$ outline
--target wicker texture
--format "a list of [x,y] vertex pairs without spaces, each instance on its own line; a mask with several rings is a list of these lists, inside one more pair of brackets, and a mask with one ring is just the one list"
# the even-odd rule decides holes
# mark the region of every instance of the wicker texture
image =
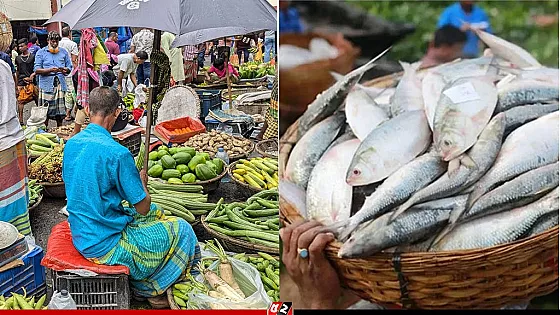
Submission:
[[277,139],[267,139],[269,140],[264,140],[257,143],[256,146],[256,150],[261,156],[270,158],[275,159],[279,158],[277,153],[276,155],[270,154],[265,152],[269,151],[273,151],[278,152],[278,143]]
[[5,52],[10,46],[12,42],[13,38],[13,36],[11,24],[9,19],[4,13],[0,12],[0,51],[1,51]]
[[[558,251],[559,231],[558,226],[538,235],[510,243],[482,249],[441,252],[416,252],[396,254],[382,253],[366,258],[354,259],[340,259],[337,255],[341,243],[336,241],[328,245],[325,251],[327,257],[338,272],[343,285],[364,299],[377,304],[400,305],[406,308],[445,309],[498,309],[505,306],[528,301],[536,297],[549,294],[558,289]],[[280,177],[283,172],[293,146],[297,143],[297,120],[286,132],[280,140]],[[302,219],[295,209],[286,204],[281,198],[280,207],[281,219],[285,224]],[[384,79],[376,79],[371,85],[379,87],[390,85],[389,81],[395,79],[391,74]]]
[[39,197],[33,206],[29,207],[28,211],[30,212],[34,210],[39,206],[42,201],[43,197],[43,196],[42,192],[39,196]]
[[254,244],[246,241],[231,237],[218,232],[210,228],[204,220],[206,216],[201,216],[201,223],[204,228],[209,234],[215,238],[219,239],[225,250],[238,253],[242,252],[251,253],[263,252],[272,254],[279,255],[279,250],[275,248]]

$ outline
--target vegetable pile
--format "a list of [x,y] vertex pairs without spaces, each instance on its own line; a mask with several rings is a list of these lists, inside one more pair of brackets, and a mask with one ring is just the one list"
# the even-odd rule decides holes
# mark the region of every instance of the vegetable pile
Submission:
[[46,294],[37,299],[36,300],[36,296],[26,297],[25,289],[23,295],[17,294],[12,292],[11,297],[7,298],[0,294],[0,310],[46,310],[48,306],[44,306],[46,298]]
[[274,187],[273,189],[262,191],[252,196],[245,202],[235,202],[228,204],[222,204],[223,197],[218,203],[214,210],[212,210],[204,220],[210,228],[219,233],[232,237],[247,241],[251,243],[276,249],[279,249],[279,213],[278,190]]
[[38,185],[37,180],[31,180],[28,182],[29,196],[29,203],[28,207],[32,207],[37,202],[40,197],[43,188],[39,183]]
[[235,164],[235,169],[232,170],[232,174],[234,178],[255,188],[262,189],[271,189],[278,186],[278,161],[270,158],[253,158],[248,160],[242,159]]
[[32,157],[39,157],[44,154],[52,151],[56,145],[63,144],[63,140],[58,138],[57,134],[45,133],[35,133],[30,138],[26,138],[26,143],[29,154]]
[[175,135],[179,135],[191,132],[193,131],[192,129],[188,127],[183,127],[185,128],[178,128],[171,131],[170,134]]
[[165,146],[160,146],[158,150],[150,152],[149,156],[148,169],[147,174],[153,178],[160,178],[171,184],[180,184],[211,180],[221,174],[227,166],[222,160],[217,158],[211,159],[208,153],[196,152],[192,147],[175,147],[169,148]]
[[252,146],[251,140],[246,139],[239,137],[235,137],[222,132],[218,132],[215,130],[210,131],[212,132],[198,134],[190,138],[184,145],[209,154],[213,157],[218,151],[219,147],[222,147],[226,153],[227,152],[229,157],[247,153],[251,150]]
[[134,93],[127,93],[127,94],[123,99],[123,101],[127,109],[130,110],[134,109],[134,105],[135,95]]
[[212,203],[207,203],[207,195],[203,194],[202,191],[203,187],[198,185],[175,185],[162,183],[155,181],[148,181],[148,188],[152,201],[163,209],[166,216],[174,216],[182,218],[192,224],[195,220],[195,216],[204,215],[216,208],[217,205]]
[[62,176],[62,165],[63,153],[64,145],[56,145],[51,152],[49,152],[41,156],[31,163],[29,167],[29,178],[37,180],[40,182],[58,183],[63,181]]
[[237,259],[244,262],[249,263],[255,267],[259,272],[261,276],[261,279],[267,291],[267,295],[274,301],[279,301],[279,296],[280,292],[279,290],[280,282],[279,284],[280,261],[266,253],[257,252],[260,257],[249,256],[244,253],[235,254],[232,258]]
[[251,62],[247,62],[240,65],[239,70],[240,79],[253,79],[265,77],[267,75],[275,75],[275,66],[270,63],[263,63]]

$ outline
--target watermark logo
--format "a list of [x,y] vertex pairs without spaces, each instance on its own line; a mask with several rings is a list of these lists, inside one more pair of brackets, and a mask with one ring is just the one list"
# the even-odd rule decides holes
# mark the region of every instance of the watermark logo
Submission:
[[123,0],[119,2],[119,4],[124,6],[125,5],[128,10],[135,10],[140,8],[140,3],[143,2],[147,2],[150,0]]
[[292,306],[292,302],[272,302],[272,303],[267,313],[269,315],[293,315]]

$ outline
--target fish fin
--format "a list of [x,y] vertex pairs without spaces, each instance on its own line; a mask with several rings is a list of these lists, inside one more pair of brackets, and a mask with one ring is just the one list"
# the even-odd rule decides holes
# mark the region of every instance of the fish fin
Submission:
[[486,190],[480,187],[480,186],[476,186],[472,189],[474,190],[469,194],[466,205],[466,209],[470,209],[474,204],[477,200],[485,194]]
[[344,77],[345,76],[338,73],[331,71],[330,73],[336,81],[339,81],[343,79]]
[[374,62],[375,62],[388,52],[393,47],[392,45],[390,46],[375,57],[362,66],[351,72],[362,73],[362,74],[369,70],[375,66]]
[[[321,233],[325,233],[329,232],[335,234],[336,236],[340,236],[341,232],[341,230],[345,230],[349,224],[351,220],[342,220],[344,221],[335,222],[329,225],[325,226],[318,231]],[[342,238],[338,237],[338,239],[342,241]]]
[[470,169],[474,169],[477,170],[478,168],[478,166],[474,160],[467,154],[463,154],[460,159],[460,164],[461,164]]
[[456,158],[449,161],[448,166],[447,174],[450,179],[455,177],[457,174],[460,168],[461,164],[461,160],[460,158]]
[[339,229],[338,236],[338,240],[343,242],[347,240],[350,236],[356,229],[359,225],[354,223],[349,220],[343,224]]

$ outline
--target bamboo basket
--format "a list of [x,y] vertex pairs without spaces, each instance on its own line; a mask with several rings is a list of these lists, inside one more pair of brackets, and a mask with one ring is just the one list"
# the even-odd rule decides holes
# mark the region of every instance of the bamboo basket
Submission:
[[267,139],[269,140],[264,140],[257,143],[256,146],[256,150],[261,156],[270,158],[274,159],[278,159],[278,155],[277,155],[270,154],[265,152],[269,151],[273,151],[278,152],[278,143],[277,139]]
[[[527,302],[536,297],[549,294],[558,289],[559,228],[557,226],[538,235],[510,243],[482,249],[440,252],[380,253],[367,258],[353,259],[339,259],[337,254],[342,243],[335,241],[328,245],[325,250],[326,257],[338,272],[343,286],[353,291],[360,297],[373,303],[390,306],[398,305],[407,308],[434,309],[498,309],[508,305]],[[280,152],[279,175],[283,173],[290,153],[297,140],[298,119],[286,132],[280,140]],[[302,219],[298,212],[281,201],[280,206],[281,219],[283,223],[291,223]],[[371,86],[390,86],[395,83],[395,75],[390,75],[364,84]]]
[[231,163],[229,168],[228,169],[228,174],[232,181],[233,181],[243,189],[248,195],[252,195],[258,192],[265,190],[266,189],[261,188],[257,188],[250,185],[246,183],[240,181],[233,176],[233,170],[236,170],[235,166],[237,163],[241,163],[240,161],[236,161],[232,163]]
[[33,206],[29,207],[28,212],[30,213],[34,210],[39,206],[43,199],[43,196],[42,192],[39,196],[38,200],[37,200]]
[[209,227],[207,223],[204,221],[206,216],[202,216],[200,221],[205,230],[214,238],[218,239],[226,251],[234,252],[237,253],[244,252],[248,254],[253,253],[262,252],[272,254],[277,256],[280,254],[278,249],[260,245],[255,244],[242,240],[231,237],[218,232]]
[[9,19],[4,13],[0,12],[0,51],[1,51],[5,52],[10,46],[12,42],[13,38],[13,36],[11,24]]

